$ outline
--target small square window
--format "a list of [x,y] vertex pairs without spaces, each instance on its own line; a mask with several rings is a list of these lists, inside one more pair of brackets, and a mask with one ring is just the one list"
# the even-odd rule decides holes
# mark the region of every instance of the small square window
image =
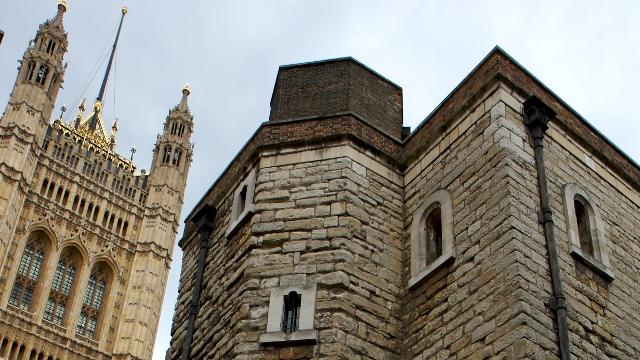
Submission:
[[226,233],[226,237],[230,237],[236,230],[248,220],[255,210],[254,198],[254,194],[256,178],[256,170],[254,167],[246,176],[240,184],[236,188],[233,195],[233,201],[231,211],[231,223]]
[[276,287],[271,290],[266,333],[262,334],[259,341],[261,345],[270,346],[290,346],[317,343],[317,330],[314,329],[314,325],[316,294],[317,284],[309,285]]

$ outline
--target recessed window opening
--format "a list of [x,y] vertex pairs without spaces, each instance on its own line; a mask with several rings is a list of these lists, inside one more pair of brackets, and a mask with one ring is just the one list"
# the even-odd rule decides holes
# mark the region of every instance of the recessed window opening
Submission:
[[27,66],[27,70],[26,74],[25,79],[26,82],[30,81],[33,77],[33,76],[35,69],[35,63],[32,61],[30,61]]
[[291,291],[288,295],[284,295],[284,302],[283,317],[281,325],[283,333],[290,334],[298,330],[299,326],[299,322],[301,302],[301,295],[294,291]]
[[593,241],[592,241],[590,221],[588,211],[582,202],[577,198],[574,201],[574,205],[576,214],[576,218],[578,227],[578,234],[580,246],[581,250],[585,253],[593,257],[594,255]]
[[66,206],[68,202],[69,195],[69,191],[65,189],[62,201],[62,206]]
[[426,258],[427,264],[430,264],[442,255],[442,220],[440,207],[437,207],[430,211],[425,220],[425,234]]
[[36,76],[35,80],[37,84],[43,85],[45,84],[49,70],[48,66],[44,65],[41,65]]
[[19,264],[18,271],[9,299],[9,304],[16,306],[24,310],[30,310],[34,296],[37,296],[36,292],[36,288],[40,279],[39,275],[45,259],[45,246],[42,234],[37,232],[30,236],[25,247]]
[[62,191],[63,193],[62,187],[58,187],[58,189],[56,195],[55,202],[60,202],[62,195]]
[[40,191],[40,194],[43,195],[46,193],[47,187],[49,182],[48,179],[45,178],[43,181]]
[[172,149],[170,145],[166,145],[164,148],[163,158],[162,162],[165,163],[169,163],[171,159]]
[[72,211],[75,211],[77,209],[79,200],[79,196],[77,195],[75,195],[72,205]]
[[49,188],[47,193],[47,197],[50,198],[53,196],[53,192],[55,187],[55,183],[53,182],[52,181],[49,185]]
[[73,289],[77,266],[76,260],[78,256],[77,252],[70,249],[65,249],[62,254],[56,268],[54,275],[49,298],[45,307],[44,320],[54,323],[55,325],[62,326],[66,316],[66,312],[71,295]]
[[247,198],[247,187],[245,184],[239,194],[238,205],[237,203],[238,209],[237,214],[240,215],[244,212]]
[[109,211],[105,211],[103,215],[102,224],[103,227],[106,227],[109,215]]

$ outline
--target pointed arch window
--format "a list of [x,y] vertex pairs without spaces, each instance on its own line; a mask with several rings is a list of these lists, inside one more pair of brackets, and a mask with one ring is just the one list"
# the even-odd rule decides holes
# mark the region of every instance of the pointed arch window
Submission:
[[44,85],[45,83],[49,72],[49,68],[46,64],[42,64],[37,72],[35,80],[37,84]]
[[452,198],[450,193],[445,190],[438,190],[422,202],[414,214],[411,230],[411,277],[409,281],[409,287],[414,287],[431,274],[444,266],[454,259],[453,213]]
[[74,286],[78,265],[78,255],[76,251],[70,248],[64,249],[56,267],[48,300],[45,307],[44,320],[62,327],[65,320],[66,311],[70,301],[72,290]]
[[603,223],[598,210],[590,195],[582,188],[576,184],[567,184],[564,189],[565,203],[565,220],[567,228],[567,237],[569,238],[571,254],[579,261],[601,276],[606,280],[610,281],[614,279],[614,275],[610,267],[608,252],[608,245]]
[[23,251],[15,281],[9,299],[9,304],[26,311],[31,310],[32,301],[35,296],[37,285],[40,279],[40,272],[45,261],[46,253],[44,234],[40,232],[35,232],[30,235]]
[[163,158],[162,163],[169,163],[171,159],[172,151],[172,147],[169,145],[165,145],[163,153]]
[[172,164],[179,167],[181,158],[182,152],[182,150],[178,148],[177,147],[174,151],[173,155]]
[[25,82],[30,82],[33,77],[35,70],[35,63],[32,61],[30,61],[27,65],[27,71],[25,77]]
[[89,277],[86,290],[83,299],[82,307],[76,330],[77,334],[83,336],[90,338],[95,338],[98,332],[100,320],[101,320],[105,301],[107,296],[110,273],[106,265],[101,263],[94,267]]

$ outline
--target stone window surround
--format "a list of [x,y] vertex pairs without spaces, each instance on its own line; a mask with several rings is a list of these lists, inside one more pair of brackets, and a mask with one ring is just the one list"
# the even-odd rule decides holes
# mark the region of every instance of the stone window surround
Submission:
[[[254,196],[256,179],[256,167],[250,170],[243,180],[239,183],[234,191],[233,198],[233,202],[231,212],[231,222],[226,232],[226,238],[230,237],[253,213],[255,210]],[[242,207],[239,201],[241,197],[240,194],[242,190],[246,185],[246,194],[244,206],[244,210],[241,212],[239,211]]]
[[[313,344],[317,343],[318,334],[314,327],[317,285],[315,283],[306,285],[296,285],[276,287],[271,289],[269,304],[267,326],[266,333],[261,335],[259,341],[261,345],[272,346],[292,346],[298,344]],[[284,301],[284,296],[289,294],[292,290],[301,295],[301,303],[298,330],[289,334],[282,332],[281,323],[283,317]]]
[[[583,188],[576,184],[571,183],[564,185],[564,197],[565,219],[570,250],[571,255],[608,281],[614,280],[615,276],[611,270],[608,255],[608,243],[605,235],[603,223],[599,213],[591,197]],[[593,245],[594,257],[584,253],[581,248],[578,233],[578,227],[574,202],[577,195],[580,201],[584,204],[588,215]]]
[[[454,246],[453,223],[453,210],[451,194],[446,190],[440,189],[425,199],[420,207],[415,211],[411,227],[411,277],[408,283],[409,288],[413,288],[431,274],[442,267],[446,264],[455,259]],[[438,205],[441,211],[442,229],[442,255],[429,264],[426,264],[426,251],[424,238],[423,219]]]

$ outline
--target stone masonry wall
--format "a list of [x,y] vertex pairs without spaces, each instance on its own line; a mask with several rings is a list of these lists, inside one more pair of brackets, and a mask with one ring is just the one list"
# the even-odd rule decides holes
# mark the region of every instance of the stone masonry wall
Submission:
[[[561,270],[567,302],[572,356],[579,359],[595,358],[600,359],[637,359],[640,355],[640,326],[637,321],[640,308],[637,300],[640,296],[638,269],[640,257],[640,205],[624,195],[629,187],[604,165],[562,130],[553,121],[545,139],[545,162]],[[578,184],[590,195],[604,223],[604,234],[609,244],[608,249],[609,259],[615,279],[609,282],[576,259],[570,253],[570,241],[567,235],[563,188],[568,183]],[[519,212],[522,223],[533,236],[528,243],[527,265],[524,269],[530,294],[536,295],[530,301],[531,311],[539,315],[540,324],[536,339],[542,339],[546,342],[555,342],[555,331],[552,314],[547,305],[550,294],[547,252],[541,227]],[[507,107],[507,117],[515,135],[524,143],[531,159],[515,166],[511,176],[517,180],[518,191],[522,199],[532,199],[539,208],[536,171],[533,165],[532,151],[524,127],[521,112],[517,108]],[[523,209],[529,202],[521,201],[516,205]]]
[[[527,234],[521,221],[537,220],[535,198],[523,198],[516,190],[516,180],[513,174],[514,164],[523,161],[523,141],[511,136],[510,126],[505,117],[505,89],[499,88],[472,106],[467,115],[451,128],[446,130],[442,138],[409,168],[405,177],[406,197],[404,259],[410,258],[409,231],[414,211],[427,196],[439,189],[447,189],[453,196],[454,252],[457,256],[452,264],[433,273],[412,289],[406,289],[403,322],[403,351],[406,359],[481,359],[491,357],[518,359],[528,356],[528,339],[538,325],[535,313],[530,312],[531,294],[528,293],[526,275]],[[554,351],[555,344],[552,340],[542,343],[539,355]],[[410,276],[409,262],[404,263],[404,279]],[[543,289],[551,288],[548,282],[540,282]]]
[[[215,235],[211,238],[204,285],[191,354],[192,358],[292,358],[324,358],[328,357],[385,359],[396,356],[398,347],[400,275],[401,271],[402,195],[401,177],[377,159],[352,143],[344,142],[330,146],[296,149],[286,154],[263,152],[256,183],[255,214],[249,223],[228,239],[223,238],[229,221],[227,199]],[[315,327],[319,332],[319,345],[290,348],[260,347],[257,340],[266,330],[270,290],[275,285],[317,283]],[[181,288],[187,288],[194,275],[195,250],[189,246],[185,253],[185,273],[190,275],[181,279]],[[191,291],[180,293],[176,314],[185,314]],[[174,339],[183,337],[185,316],[174,320]],[[174,341],[168,353],[168,359],[176,359],[181,341]]]

